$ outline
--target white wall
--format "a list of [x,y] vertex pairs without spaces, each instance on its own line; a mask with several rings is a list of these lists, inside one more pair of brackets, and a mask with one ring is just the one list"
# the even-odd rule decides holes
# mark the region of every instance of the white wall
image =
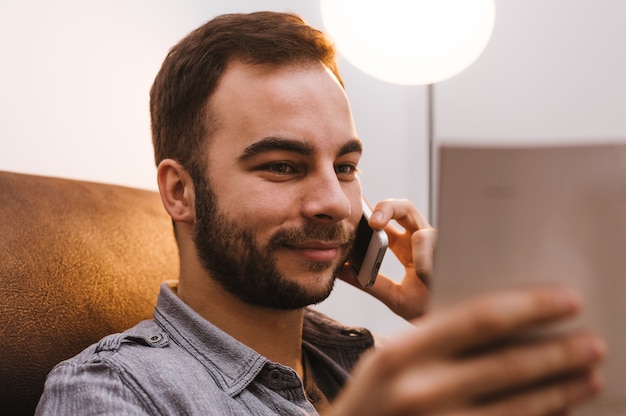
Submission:
[[497,2],[496,22],[492,39],[480,59],[463,73],[436,86],[436,126],[438,140],[471,141],[514,142],[535,143],[626,139],[626,2],[619,0],[501,0]]
[[[267,9],[298,12],[314,25],[321,27],[317,0],[202,1],[198,0],[66,0],[52,1],[24,0],[0,2],[0,49],[3,55],[0,68],[0,170],[5,170],[92,180],[156,189],[149,128],[148,89],[169,47],[195,27],[219,13]],[[435,86],[435,124],[437,141],[491,140],[500,142],[608,138],[626,138],[626,54],[624,45],[626,4],[620,0],[497,0],[496,25],[492,39],[480,60],[462,74]],[[365,144],[362,179],[366,196],[372,201],[390,197],[408,198],[427,211],[426,152],[426,87],[401,87],[380,82],[357,71],[345,61],[341,65],[359,133]],[[341,283],[334,294],[320,308],[345,322],[367,326],[379,332],[390,333],[405,325],[383,306]],[[399,265],[387,259],[383,271],[399,277]]]

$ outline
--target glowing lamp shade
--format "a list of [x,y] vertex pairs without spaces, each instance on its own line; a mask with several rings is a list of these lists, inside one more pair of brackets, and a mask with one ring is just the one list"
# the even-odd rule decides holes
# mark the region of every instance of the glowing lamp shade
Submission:
[[407,85],[431,84],[454,76],[472,64],[484,50],[492,33],[495,19],[495,0],[321,0],[321,15],[327,32],[333,39],[340,54],[360,70],[376,78],[393,83]]

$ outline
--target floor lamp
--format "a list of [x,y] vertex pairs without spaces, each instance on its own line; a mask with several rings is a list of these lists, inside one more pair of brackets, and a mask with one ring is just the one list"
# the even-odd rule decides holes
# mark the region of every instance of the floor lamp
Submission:
[[495,0],[320,0],[322,20],[326,30],[333,39],[341,55],[362,71],[376,78],[392,83],[404,85],[427,85],[428,183],[429,218],[432,224],[434,218],[435,152],[434,84],[458,74],[474,62],[486,47],[494,27],[495,17]]

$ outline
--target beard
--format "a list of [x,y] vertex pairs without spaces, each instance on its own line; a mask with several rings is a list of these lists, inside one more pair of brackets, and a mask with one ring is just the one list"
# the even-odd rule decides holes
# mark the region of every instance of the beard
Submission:
[[275,232],[265,246],[258,247],[253,230],[240,226],[224,212],[219,209],[216,196],[211,189],[205,175],[196,185],[196,223],[194,228],[193,237],[199,259],[211,278],[217,282],[227,291],[248,304],[282,310],[292,310],[319,303],[327,298],[332,291],[337,274],[343,268],[350,249],[345,251],[345,256],[336,266],[331,262],[309,262],[305,265],[309,272],[318,273],[321,280],[332,269],[332,276],[324,287],[320,289],[307,288],[297,282],[288,279],[279,272],[273,253],[285,245],[295,245],[309,241],[338,241],[348,248],[352,246],[355,233],[347,231],[340,224],[326,225],[309,222],[298,228],[282,229]]

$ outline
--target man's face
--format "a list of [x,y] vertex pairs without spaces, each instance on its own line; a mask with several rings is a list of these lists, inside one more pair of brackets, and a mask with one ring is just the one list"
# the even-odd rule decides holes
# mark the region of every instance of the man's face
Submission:
[[248,303],[282,309],[299,308],[325,299],[331,291],[337,271],[342,267],[348,254],[361,213],[361,187],[355,172],[361,153],[347,98],[335,77],[323,65],[295,66],[246,65],[236,62],[229,66],[209,103],[216,115],[217,127],[209,142],[206,184],[196,184],[196,222],[194,240],[200,257],[210,276],[221,283],[224,288]]

